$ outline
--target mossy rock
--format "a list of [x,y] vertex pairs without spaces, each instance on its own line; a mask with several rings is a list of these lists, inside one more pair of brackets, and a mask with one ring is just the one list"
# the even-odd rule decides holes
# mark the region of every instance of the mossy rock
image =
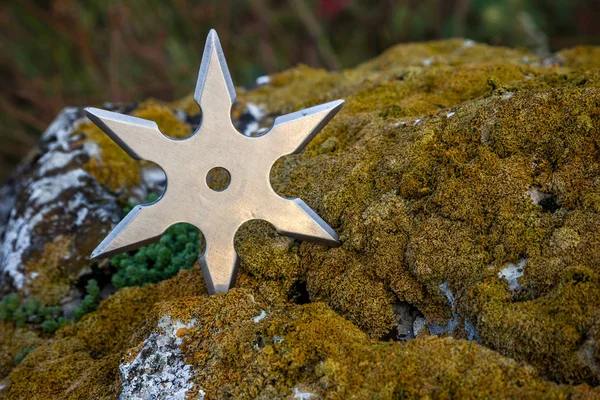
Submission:
[[[401,45],[353,69],[331,73],[302,66],[271,76],[269,84],[242,90],[232,114],[239,121],[255,106],[265,110],[256,125],[266,127],[280,114],[343,97],[346,106],[301,154],[279,159],[271,173],[272,184],[280,195],[302,198],[340,234],[343,246],[333,249],[280,237],[265,222],[248,222],[237,234],[236,245],[242,261],[237,287],[226,294],[208,297],[197,266],[168,280],[138,288],[125,288],[101,302],[98,310],[44,338],[9,374],[2,394],[9,398],[110,398],[155,393],[167,397],[186,392],[192,398],[308,398],[309,394],[325,398],[483,398],[592,398],[600,396],[600,100],[600,60],[597,48],[577,48],[541,60],[521,50],[491,47],[461,40]],[[89,125],[82,124],[82,139],[95,143],[106,156],[83,168],[113,197],[141,186],[140,165],[131,162]],[[200,120],[197,106],[188,98],[166,106],[154,101],[126,111],[156,121],[167,134],[183,138]],[[408,341],[391,341],[406,323],[415,329]],[[164,358],[164,345],[173,356]]]

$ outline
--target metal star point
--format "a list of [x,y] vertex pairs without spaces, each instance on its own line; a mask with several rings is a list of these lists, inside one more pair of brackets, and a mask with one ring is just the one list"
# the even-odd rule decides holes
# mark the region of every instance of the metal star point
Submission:
[[[198,129],[188,138],[181,140],[172,139],[161,133],[155,122],[94,108],[86,108],[86,115],[134,159],[152,161],[162,168],[167,178],[166,190],[156,202],[137,206],[118,224],[92,253],[91,258],[107,257],[143,246],[158,240],[169,226],[181,222],[193,224],[203,233],[206,243],[205,251],[200,256],[200,263],[208,290],[210,294],[227,292],[235,283],[239,259],[234,247],[234,236],[239,227],[248,220],[261,219],[270,222],[280,234],[332,246],[339,245],[337,233],[300,199],[281,198],[271,187],[269,177],[272,166],[282,156],[300,152],[343,106],[343,99],[278,117],[267,132],[257,137],[244,136],[235,129],[230,114],[236,94],[217,34],[211,29],[205,46],[194,97],[202,112],[202,122]],[[217,166],[229,172],[230,183],[223,191],[211,190],[206,179],[208,172]]]

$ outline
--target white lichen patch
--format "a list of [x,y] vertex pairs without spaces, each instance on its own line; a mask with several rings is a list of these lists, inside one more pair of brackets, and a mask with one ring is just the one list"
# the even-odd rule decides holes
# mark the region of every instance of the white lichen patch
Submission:
[[421,330],[426,327],[427,323],[426,319],[424,317],[418,316],[415,320],[413,324],[413,334],[415,338]]
[[271,80],[270,76],[266,75],[265,75],[257,78],[255,82],[256,84],[256,85],[260,86],[265,85],[271,82]]
[[66,152],[55,151],[53,152],[49,152],[45,154],[40,158],[39,163],[41,164],[40,171],[39,170],[40,175],[45,175],[49,172],[66,167],[74,158],[82,153],[82,151],[75,151],[66,153]]
[[294,399],[306,400],[311,398],[311,397],[315,395],[313,393],[305,392],[300,391],[298,388],[294,388]]
[[252,103],[247,103],[245,115],[246,113],[250,118],[250,122],[249,120],[243,129],[243,134],[246,136],[252,136],[256,135],[261,128],[259,122],[265,117],[266,113],[264,108]]
[[512,292],[520,288],[520,284],[518,280],[524,273],[524,267],[526,263],[526,259],[524,258],[520,260],[518,265],[511,263],[498,272],[498,278],[504,279],[508,282],[509,288]]
[[527,192],[527,194],[531,200],[533,204],[538,205],[543,201],[547,199],[552,197],[552,194],[542,192],[536,187],[531,187]]
[[33,182],[28,188],[29,200],[32,206],[42,206],[55,201],[66,189],[78,189],[86,184],[82,178],[90,176],[82,169],[75,169],[60,175],[43,178]]
[[475,41],[470,39],[466,39],[463,43],[463,45],[465,48],[469,48],[475,46],[476,42]]
[[98,144],[94,142],[88,141],[87,141],[83,144],[83,148],[85,152],[90,158],[94,158],[98,160],[100,160],[101,154],[100,148]]
[[34,227],[43,220],[44,214],[45,213],[41,212],[34,215],[18,218],[11,218],[6,230],[4,241],[0,250],[0,264],[2,275],[7,275],[11,277],[13,286],[19,290],[23,288],[26,278],[22,266],[22,256],[31,244],[31,239]]
[[90,211],[86,208],[82,208],[78,210],[77,215],[75,222],[76,227],[77,226],[81,226],[85,220],[89,212]]
[[[92,157],[100,157],[97,145],[80,145],[81,138],[74,134],[79,122],[84,121],[78,108],[66,108],[59,115],[42,136],[41,146],[42,156],[23,173],[14,189],[16,202],[20,206],[12,208],[4,227],[4,239],[0,244],[0,281],[4,282],[9,277],[14,288],[28,293],[27,282],[36,277],[26,276],[24,271],[27,264],[27,257],[43,249],[44,244],[52,241],[58,237],[72,234],[74,226],[79,234],[95,234],[102,235],[101,228],[108,228],[118,218],[119,209],[113,196],[104,189],[92,176],[82,169],[84,163]],[[69,254],[64,257],[87,257],[87,254]],[[38,235],[42,224],[47,235]]]
[[440,292],[441,291],[447,299],[452,309],[455,307],[455,300],[454,296],[449,287],[449,285],[447,281],[446,281],[439,285]]
[[426,67],[431,66],[434,60],[431,56],[430,58],[426,58],[422,60],[422,65]]
[[[462,318],[456,311],[456,302],[455,297],[451,290],[447,281],[444,281],[439,287],[440,291],[444,294],[451,308],[451,313],[452,317],[448,319],[445,325],[441,325],[433,323],[427,323],[426,325],[429,330],[430,334],[435,335],[452,334],[454,330],[459,324]],[[481,343],[475,326],[470,323],[469,319],[464,318],[464,327],[468,334],[467,340],[471,341],[474,340]],[[418,330],[422,329],[421,327],[416,325],[416,319],[413,328],[416,337]]]
[[[192,377],[193,371],[190,365],[184,364],[184,355],[180,349],[183,339],[176,334],[182,328],[191,328],[196,320],[185,323],[178,321],[173,321],[169,315],[162,317],[158,324],[157,331],[153,332],[144,342],[143,347],[131,362],[122,364],[119,368],[123,379],[123,386],[120,399],[144,400],[148,399],[159,400],[171,399],[176,400],[185,400],[187,391],[193,387]],[[200,400],[204,398],[204,391],[199,389]]]
[[259,315],[254,317],[253,320],[256,323],[260,322],[263,319],[267,316],[266,312],[263,310],[262,309]]
[[49,146],[52,148],[57,148],[63,151],[68,151],[70,148],[70,138],[73,131],[73,128],[78,117],[79,109],[75,107],[67,107],[61,111],[61,112],[42,135],[42,141],[53,142],[54,146]]

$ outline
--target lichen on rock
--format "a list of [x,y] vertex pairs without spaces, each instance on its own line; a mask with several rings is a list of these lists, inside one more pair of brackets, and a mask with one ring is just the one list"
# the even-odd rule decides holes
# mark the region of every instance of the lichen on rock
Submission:
[[[172,321],[168,315],[162,317],[157,324],[158,331],[151,334],[148,338],[144,340],[143,345],[134,359],[128,362],[121,364],[119,368],[123,379],[123,387],[120,398],[125,399],[164,399],[185,400],[187,391],[193,387],[191,380],[193,372],[189,365],[184,365],[184,357],[180,350],[182,340],[179,336],[180,332],[193,325],[194,319],[186,324],[179,321]],[[199,397],[203,399],[203,394]]]
[[[256,87],[240,91],[232,115],[240,131],[259,135],[277,115],[342,97],[348,104],[301,154],[280,158],[271,172],[271,184],[282,196],[301,197],[339,233],[343,246],[332,249],[279,236],[267,222],[247,222],[235,236],[241,262],[237,287],[226,294],[207,297],[198,266],[158,283],[122,289],[101,302],[98,310],[48,336],[38,334],[21,344],[1,337],[0,348],[11,349],[0,360],[7,386],[0,392],[9,398],[85,397],[110,398],[147,393],[170,381],[164,379],[169,368],[177,368],[184,379],[171,387],[174,392],[192,398],[369,398],[472,397],[593,398],[600,395],[600,81],[598,48],[579,47],[542,60],[522,50],[493,47],[462,40],[400,45],[355,68],[332,73],[301,66],[271,76]],[[57,234],[44,216],[35,231],[17,229],[18,215],[36,216],[35,205],[43,197],[51,207],[63,207],[64,198],[47,189],[28,200],[23,194],[32,187],[47,187],[44,178],[58,172],[85,175],[86,185],[74,186],[70,196],[77,198],[92,187],[115,209],[131,197],[141,198],[162,186],[161,175],[143,178],[150,165],[133,161],[89,122],[71,123],[57,136],[71,140],[69,147],[32,162],[34,172],[15,177],[18,190],[1,189],[4,204],[14,204],[13,217],[0,210],[0,218],[10,218],[3,238],[4,260],[19,260],[12,269],[2,267],[3,288],[21,280],[23,294],[61,303],[77,287],[77,274],[106,266],[60,258],[67,250],[81,254],[101,237],[119,215],[111,213],[105,228]],[[121,111],[152,120],[169,136],[186,137],[202,119],[191,96],[169,105],[151,101]],[[92,225],[102,220],[93,201],[66,219],[71,226],[78,216]],[[148,351],[163,343],[176,356],[154,364]],[[34,347],[17,366],[8,361],[28,347]],[[14,231],[26,233],[19,248],[11,238]],[[141,366],[153,364],[154,372],[142,379]],[[0,325],[0,329],[12,338],[15,328]]]
[[81,110],[70,108],[64,110],[42,136],[39,152],[33,155],[31,162],[21,166],[13,183],[14,203],[7,220],[3,221],[4,229],[0,252],[0,278],[5,292],[7,288],[20,291],[47,304],[57,304],[68,297],[72,281],[76,280],[82,270],[89,267],[88,255],[93,248],[96,240],[106,234],[119,217],[119,209],[116,203],[116,198],[83,169],[85,163],[97,156],[94,146],[81,144],[75,130],[82,122]]

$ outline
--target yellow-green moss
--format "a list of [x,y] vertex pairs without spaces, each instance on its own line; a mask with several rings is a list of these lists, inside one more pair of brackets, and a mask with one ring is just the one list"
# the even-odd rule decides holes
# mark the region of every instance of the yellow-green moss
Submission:
[[[270,84],[239,93],[239,104],[258,103],[274,115],[339,98],[348,100],[345,108],[302,153],[279,160],[270,175],[274,187],[281,195],[302,198],[340,234],[343,246],[333,249],[277,237],[267,224],[248,224],[237,234],[236,245],[242,261],[237,288],[226,295],[201,298],[203,283],[196,268],[158,285],[120,291],[77,324],[61,329],[56,339],[35,349],[10,375],[9,396],[39,398],[57,395],[74,398],[114,397],[120,389],[119,358],[134,353],[164,313],[183,320],[197,319],[193,328],[181,332],[187,361],[198,371],[195,390],[205,389],[208,398],[291,396],[294,387],[330,398],[470,397],[592,398],[600,394],[586,386],[558,386],[539,377],[569,384],[600,383],[600,314],[600,79],[591,48],[559,54],[566,66],[552,66],[520,50],[489,47],[456,40],[399,46],[354,69],[330,73],[302,66],[273,76]],[[448,338],[429,337],[424,330],[409,344],[376,342],[397,324],[391,304],[405,301],[422,311],[429,322],[444,323],[454,312],[474,323],[484,346]],[[104,182],[114,188],[137,183],[139,167],[101,144]],[[140,107],[138,116],[158,120],[165,134],[187,136],[169,110],[154,103]],[[526,259],[520,288],[512,291],[498,273],[508,263],[516,263]],[[310,301],[328,304],[293,305],[290,290],[304,284]],[[438,286],[446,281],[457,303],[453,311]],[[554,205],[534,204],[531,190],[546,194]],[[197,110],[189,98],[170,107]],[[261,309],[270,315],[257,324],[252,321]],[[454,336],[465,337],[463,328],[458,327]]]
[[[88,140],[98,145],[100,149],[100,158],[93,157],[84,165],[84,169],[91,174],[102,184],[114,192],[132,188],[140,183],[140,167],[143,163],[133,159],[94,124],[89,121],[78,126],[77,133],[84,134],[84,140]],[[138,105],[131,115],[156,122],[159,128],[165,135],[175,138],[185,138],[191,134],[191,127],[178,119],[170,108],[154,100],[149,100]]]
[[26,275],[30,277],[35,276],[28,285],[30,295],[43,304],[50,305],[58,304],[60,300],[66,297],[70,290],[71,283],[68,271],[66,271],[64,259],[69,255],[73,244],[71,237],[62,237],[45,244],[44,248],[39,257],[32,259],[25,270]]
[[542,380],[534,369],[503,357],[474,343],[447,338],[425,337],[406,343],[375,341],[321,303],[298,306],[281,307],[270,311],[266,318],[257,323],[252,319],[260,312],[260,300],[244,289],[234,289],[227,294],[205,298],[188,298],[160,304],[155,309],[158,315],[168,315],[183,321],[195,320],[194,326],[177,333],[184,341],[182,349],[195,374],[194,381],[196,385],[189,395],[196,399],[201,389],[205,394],[205,399],[233,398],[239,399],[264,398],[291,398],[296,388],[322,398],[379,398],[383,399],[404,398],[544,398],[592,397],[600,393],[585,386],[578,387],[560,386]]
[[57,337],[37,347],[11,373],[9,377],[10,385],[3,391],[8,398],[48,399],[61,396],[70,399],[115,398],[120,391],[120,380],[118,367],[127,349],[142,341],[155,327],[158,320],[152,309],[154,303],[187,296],[200,295],[204,294],[204,283],[199,268],[187,271],[182,271],[175,277],[170,280],[140,288],[125,288],[101,303],[97,311],[84,316],[80,322],[72,325],[67,325],[57,332]]
[[492,47],[468,40],[458,39],[435,41],[423,43],[416,43],[402,44],[392,47],[377,57],[358,66],[355,70],[362,71],[393,71],[397,68],[412,66],[427,66],[450,65],[457,66],[470,64],[505,61],[516,63],[532,62],[538,59],[525,49],[515,49],[496,46]]
[[263,290],[270,290],[263,285],[269,282],[276,282],[277,288],[277,294],[268,295],[272,302],[276,302],[278,297],[284,299],[291,286],[298,278],[300,274],[300,258],[297,253],[297,242],[289,238],[278,235],[272,226],[263,221],[251,221],[244,225],[237,234],[236,247],[239,252],[245,255],[243,259],[243,267],[256,279],[252,281],[261,285]]
[[[195,321],[191,327],[179,330],[176,334],[183,339],[182,349],[186,363],[192,366],[195,385],[189,394],[194,399],[202,389],[206,399],[233,398],[279,398],[293,395],[295,387],[325,398],[420,398],[479,397],[506,398],[524,397],[531,398],[592,398],[599,393],[586,386],[561,386],[542,380],[534,369],[506,358],[473,342],[458,341],[451,338],[423,337],[407,343],[376,341],[321,303],[281,306],[271,309],[260,296],[246,289],[234,289],[225,295],[197,296],[197,285],[202,283],[197,270],[182,272],[170,281],[142,288],[126,288],[103,303],[98,311],[85,317],[79,324],[62,329],[58,338],[49,343],[40,345],[11,373],[5,394],[10,398],[40,399],[57,396],[69,398],[114,398],[119,392],[121,383],[118,371],[120,360],[134,357],[145,339],[156,326],[158,319],[166,315],[183,322]],[[267,317],[257,322],[253,319],[266,309]]]
[[[303,242],[299,247],[301,273],[298,279],[306,281],[311,300],[322,300],[372,336],[379,337],[395,324],[390,305],[396,301],[406,301],[418,307],[430,321],[442,321],[449,316],[449,307],[438,286],[446,280],[457,299],[458,310],[476,321],[484,342],[508,356],[533,363],[549,378],[567,382],[600,381],[598,366],[584,369],[575,361],[577,348],[592,331],[589,321],[597,317],[593,310],[600,308],[597,298],[580,293],[590,304],[585,308],[565,301],[564,307],[588,321],[577,338],[555,342],[553,326],[572,326],[568,319],[556,321],[540,318],[533,329],[543,334],[533,337],[527,326],[502,331],[502,339],[519,344],[519,349],[501,345],[492,332],[506,328],[495,325],[487,331],[488,320],[477,317],[470,291],[486,278],[498,280],[498,270],[505,264],[526,258],[525,275],[520,279],[524,289],[511,302],[525,296],[525,303],[538,301],[539,313],[552,313],[552,305],[541,301],[560,285],[562,270],[577,265],[598,272],[600,219],[596,200],[600,191],[600,82],[597,71],[572,72],[552,67],[520,66],[498,63],[495,71],[489,70],[491,64],[464,64],[455,68],[455,75],[447,65],[416,70],[414,81],[449,70],[444,79],[425,90],[415,85],[412,95],[398,90],[385,91],[361,101],[361,90],[349,96],[346,109],[335,122],[321,134],[323,144],[336,137],[334,151],[316,142],[305,153],[279,161],[271,176],[278,193],[291,197],[301,197],[341,234],[343,247],[329,250]],[[430,95],[438,90],[441,97],[456,98],[459,107],[417,117],[379,113],[383,104],[401,104],[406,96]],[[559,210],[553,213],[532,201],[527,192],[534,188],[553,196]],[[257,99],[282,88],[262,88]],[[383,87],[396,87],[413,78],[408,77],[399,83],[386,81]],[[247,257],[246,270],[253,274],[252,260],[258,256]],[[373,86],[367,82],[362,88],[368,93]],[[511,72],[503,77],[497,72],[503,69]]]
[[563,50],[556,55],[567,66],[573,68],[587,69],[600,68],[600,48],[589,46],[579,46],[572,49]]
[[140,181],[140,177],[139,162],[134,160],[122,149],[116,144],[99,128],[94,124],[90,122],[86,122],[79,125],[77,132],[84,135],[84,140],[90,141],[98,145],[100,149],[99,157],[93,157],[84,165],[83,169],[92,175],[103,185],[109,189],[114,191],[118,191],[138,185]]
[[132,113],[133,116],[149,120],[156,122],[161,132],[170,137],[180,139],[188,137],[192,133],[189,125],[177,118],[177,117],[170,108],[159,102],[154,100],[148,100],[138,105],[138,106]]
[[44,342],[44,339],[40,337],[36,333],[25,328],[16,328],[12,321],[0,321],[0,382],[4,379],[15,366],[15,357],[22,353],[24,349],[35,347]]
[[[561,282],[548,295],[529,301],[513,302],[506,283],[496,280],[487,280],[474,286],[470,294],[471,315],[476,320],[484,344],[518,360],[527,360],[530,364],[543,366],[546,374],[555,377],[559,376],[564,382],[580,382],[596,375],[597,371],[597,359],[594,353],[600,349],[591,333],[594,326],[599,320],[600,288],[596,272],[572,266],[564,272]],[[582,347],[586,340],[591,341],[589,350]]]

